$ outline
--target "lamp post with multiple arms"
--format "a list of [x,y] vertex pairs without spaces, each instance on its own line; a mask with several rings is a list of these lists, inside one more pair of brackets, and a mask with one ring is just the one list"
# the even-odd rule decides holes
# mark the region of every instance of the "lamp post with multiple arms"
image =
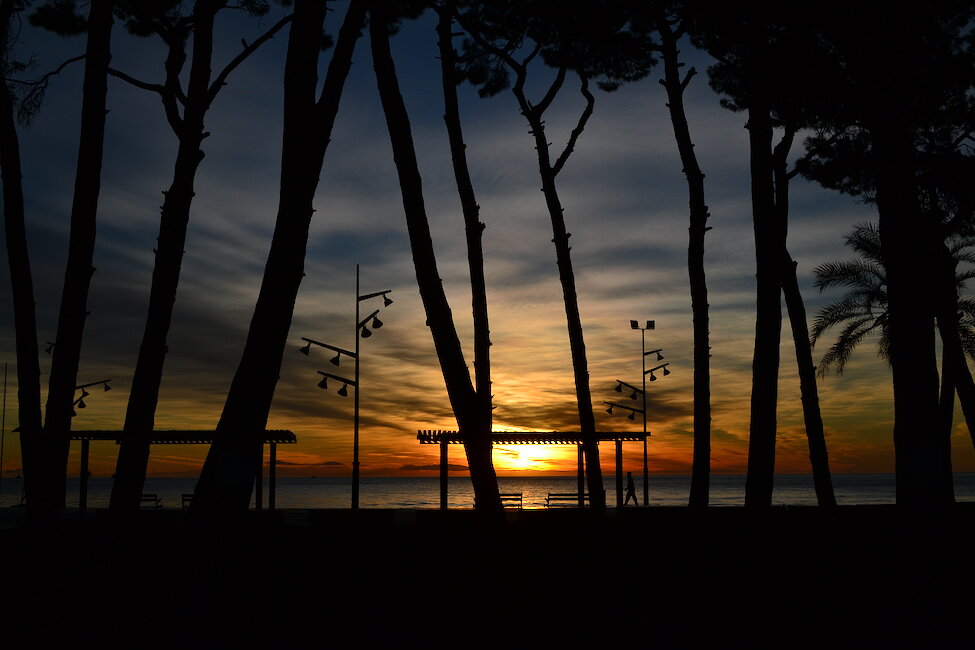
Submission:
[[[79,472],[79,511],[82,516],[86,515],[88,472],[88,464],[90,441],[86,438],[82,438],[81,443],[81,466]],[[88,407],[83,400],[91,394],[85,389],[95,386],[102,385],[104,393],[111,390],[110,383],[112,379],[105,379],[87,383],[76,386],[75,390],[81,390],[81,394],[73,403],[73,408],[82,409]],[[72,417],[77,416],[77,410],[72,410]]]
[[[81,409],[86,408],[86,403],[84,402],[84,398],[89,397],[90,393],[86,389],[93,386],[102,385],[105,393],[111,390],[111,386],[108,384],[113,380],[109,379],[86,383],[82,385],[76,386],[74,390],[82,390],[81,396],[74,400],[72,406]],[[77,415],[76,410],[72,415]]]
[[355,347],[354,351],[327,344],[304,337],[300,338],[307,343],[299,349],[305,356],[309,355],[312,344],[337,353],[329,360],[333,365],[339,366],[342,354],[355,360],[354,379],[349,379],[322,371],[317,371],[322,377],[318,384],[318,388],[327,389],[327,381],[331,379],[342,384],[338,391],[339,396],[348,397],[348,387],[352,386],[354,390],[353,451],[352,474],[352,490],[351,505],[352,509],[359,509],[359,454],[360,368],[361,364],[360,347],[360,339],[372,337],[372,330],[382,328],[383,322],[378,318],[379,308],[362,318],[360,312],[360,302],[382,296],[385,308],[392,304],[393,300],[387,297],[391,290],[378,291],[367,294],[360,294],[359,265],[356,266],[355,337]]
[[[661,370],[664,376],[670,375],[669,362],[647,369],[646,358],[651,355],[656,355],[656,362],[663,361],[662,348],[646,351],[646,332],[655,330],[655,321],[647,319],[645,327],[641,327],[638,321],[630,320],[631,329],[641,331],[642,388],[638,388],[621,380],[617,380],[616,392],[623,392],[624,387],[631,391],[630,398],[635,400],[639,395],[642,400],[642,408],[636,408],[612,402],[603,402],[610,406],[606,411],[612,415],[613,408],[619,408],[630,411],[628,418],[633,421],[637,413],[642,414],[644,439],[644,476],[643,491],[644,505],[649,505],[649,470],[647,462],[648,455],[647,451],[647,422],[646,389],[647,375],[650,375],[650,381],[656,381],[657,377],[654,373]],[[621,470],[617,470],[617,491],[622,494],[622,485]]]

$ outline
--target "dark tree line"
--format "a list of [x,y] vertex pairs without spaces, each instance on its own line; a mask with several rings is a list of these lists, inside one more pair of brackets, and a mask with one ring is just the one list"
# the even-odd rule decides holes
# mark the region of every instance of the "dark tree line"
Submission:
[[[583,143],[598,93],[651,77],[657,63],[688,192],[688,269],[694,341],[694,422],[691,506],[707,506],[711,434],[709,318],[705,234],[722,220],[711,216],[683,93],[697,73],[680,53],[692,43],[714,59],[708,78],[726,108],[742,113],[748,133],[756,267],[756,325],[752,373],[746,506],[763,508],[772,504],[783,300],[789,316],[817,497],[822,506],[835,506],[808,324],[788,237],[790,183],[798,174],[876,205],[878,217],[876,261],[883,267],[884,350],[892,368],[898,503],[913,505],[947,504],[953,501],[949,437],[955,393],[969,422],[975,417],[975,387],[965,359],[955,240],[973,235],[971,183],[974,69],[971,3],[948,1],[933,9],[902,6],[876,11],[862,4],[769,2],[732,7],[726,3],[532,0],[516,2],[350,0],[344,4],[296,0],[291,10],[214,74],[213,46],[218,14],[234,8],[261,17],[271,9],[268,2],[93,0],[89,3],[1,0],[0,54],[5,80],[0,97],[0,161],[3,170],[4,218],[14,300],[22,450],[31,516],[55,518],[63,506],[68,439],[92,273],[109,76],[157,94],[178,143],[171,184],[165,193],[145,328],[129,398],[111,508],[121,514],[137,509],[145,474],[197,174],[203,156],[207,112],[232,73],[277,32],[288,30],[278,211],[264,275],[245,344],[193,499],[193,519],[207,521],[247,509],[262,456],[262,443],[303,272],[310,223],[326,152],[360,37],[366,34],[399,181],[418,285],[449,399],[465,444],[478,510],[497,512],[501,507],[491,448],[492,407],[490,341],[481,218],[469,166],[478,156],[466,150],[457,87],[470,82],[483,98],[510,90],[533,140],[565,306],[568,344],[592,506],[605,509],[587,357],[568,227],[573,217],[560,196],[557,177]],[[16,121],[38,109],[41,85],[20,85],[16,22],[28,13],[36,23],[62,34],[86,34],[85,80],[80,111],[82,125],[66,269],[46,407],[42,420],[36,324]],[[402,22],[436,11],[446,130],[467,238],[474,327],[474,373],[471,377],[439,274],[410,124],[390,44]],[[159,37],[166,47],[162,82],[141,81],[110,65],[112,24],[117,20],[134,35]],[[575,125],[557,148],[543,117],[555,103],[576,102]],[[319,84],[319,59],[330,50],[323,83]],[[333,18],[340,24],[334,40],[325,33]],[[937,335],[944,346],[940,368],[935,353]],[[814,323],[813,340],[825,330]]]

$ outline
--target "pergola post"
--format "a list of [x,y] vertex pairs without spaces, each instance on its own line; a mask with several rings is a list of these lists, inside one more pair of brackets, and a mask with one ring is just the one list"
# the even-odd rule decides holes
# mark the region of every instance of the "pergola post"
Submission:
[[269,478],[268,501],[269,509],[275,509],[276,481],[276,442],[270,442],[269,459]]
[[578,493],[578,508],[585,508],[585,485],[584,462],[584,456],[582,444],[577,444],[577,459]]
[[617,508],[623,508],[623,486],[622,471],[623,467],[622,448],[622,442],[618,437],[615,441],[615,461]]
[[649,506],[649,480],[648,457],[648,448],[647,435],[645,435],[643,441],[643,485],[644,499],[643,504],[645,507]]
[[448,508],[448,453],[448,447],[447,432],[443,431],[439,433],[440,437],[440,509],[445,510]]
[[256,510],[261,510],[263,505],[263,450],[263,444],[262,446],[255,481],[255,504]]
[[79,510],[82,517],[86,516],[87,504],[88,470],[89,464],[89,449],[90,441],[86,438],[81,439],[81,455],[79,475],[80,482],[79,493]]

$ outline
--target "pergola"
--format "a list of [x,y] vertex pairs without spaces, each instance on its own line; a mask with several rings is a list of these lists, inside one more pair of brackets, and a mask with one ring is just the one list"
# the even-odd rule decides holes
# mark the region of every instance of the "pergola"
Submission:
[[[120,445],[123,438],[134,434],[116,430],[82,430],[71,432],[71,441],[81,440],[79,507],[82,516],[87,510],[87,493],[89,446],[91,441],[114,441]],[[213,430],[167,430],[150,432],[149,444],[166,444],[189,445],[212,444],[217,432]],[[270,445],[268,505],[271,510],[275,507],[276,468],[276,448],[278,444],[295,444],[297,440],[295,434],[289,430],[264,430],[263,435],[263,444]],[[256,508],[262,509],[263,462],[258,472],[256,483]]]
[[[582,432],[492,432],[492,445],[575,445],[577,449],[577,468],[579,503],[584,503],[585,485],[582,440]],[[447,487],[448,445],[464,443],[463,435],[458,431],[418,430],[417,437],[420,444],[440,444],[440,509],[447,509]],[[623,507],[622,464],[622,442],[643,442],[644,456],[643,470],[645,486],[649,477],[646,441],[650,434],[626,432],[597,432],[597,442],[615,442],[617,507]]]

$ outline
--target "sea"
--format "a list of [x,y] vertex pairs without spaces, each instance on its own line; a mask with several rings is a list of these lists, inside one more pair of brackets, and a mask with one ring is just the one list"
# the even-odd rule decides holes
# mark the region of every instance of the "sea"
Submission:
[[[440,502],[439,477],[366,477],[360,478],[360,508],[391,509],[438,509]],[[276,483],[275,507],[297,509],[334,509],[349,508],[351,503],[351,480],[347,478],[279,478]],[[832,478],[838,505],[874,505],[895,503],[895,478],[893,474],[834,474]],[[544,508],[547,494],[577,492],[577,477],[499,477],[501,493],[522,493],[524,508]],[[787,474],[775,476],[773,504],[792,506],[817,505],[812,474]],[[690,476],[651,476],[649,482],[649,506],[679,506],[688,504]],[[745,475],[712,475],[710,483],[710,505],[720,507],[739,507],[744,505]],[[163,508],[182,508],[182,494],[193,493],[196,478],[148,478],[143,492],[157,494]],[[448,481],[448,507],[452,509],[469,509],[473,507],[473,492],[468,477],[450,477]],[[108,508],[112,482],[111,478],[90,478],[88,484],[87,508],[97,509]],[[23,483],[20,479],[4,478],[0,484],[0,507],[17,506],[21,501]],[[975,501],[975,473],[954,473],[954,486],[956,501]],[[69,479],[65,503],[70,508],[79,506],[79,480]],[[615,476],[604,476],[609,507],[616,505]],[[643,497],[642,477],[634,473],[637,495],[642,505]],[[265,477],[261,505],[268,507],[268,485]]]

